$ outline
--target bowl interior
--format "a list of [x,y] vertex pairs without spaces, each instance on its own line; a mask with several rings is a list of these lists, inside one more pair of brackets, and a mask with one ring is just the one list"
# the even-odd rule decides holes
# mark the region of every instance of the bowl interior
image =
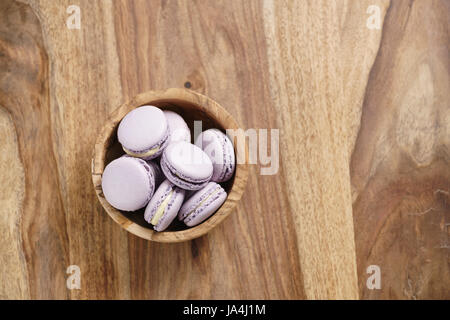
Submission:
[[[153,105],[165,110],[170,110],[175,112],[182,116],[188,125],[191,132],[191,143],[195,142],[194,131],[194,121],[201,121],[202,128],[200,132],[212,128],[216,128],[225,132],[225,128],[215,116],[211,113],[202,109],[197,105],[191,102],[175,99],[160,99],[158,100],[150,101],[142,105]],[[117,139],[117,134],[118,122],[114,129],[112,130],[106,146],[106,154],[104,166],[121,156],[125,153]],[[144,215],[145,207],[137,211],[131,212],[119,211],[123,216],[142,227],[153,230],[152,226],[144,220]],[[190,229],[176,218],[168,228],[160,233],[181,231],[183,230]],[[233,186],[235,178],[235,172],[233,177],[225,183],[221,183],[222,187],[229,193]],[[159,158],[157,158],[155,161],[159,162]]]

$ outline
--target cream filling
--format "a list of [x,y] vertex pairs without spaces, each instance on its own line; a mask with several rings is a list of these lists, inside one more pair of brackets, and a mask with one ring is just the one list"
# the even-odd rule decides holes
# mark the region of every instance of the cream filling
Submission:
[[169,203],[173,193],[173,189],[166,198],[161,204],[153,217],[150,222],[153,225],[157,225],[165,210]]
[[193,213],[204,203],[214,195],[220,191],[221,187],[219,186],[212,192],[211,192],[209,196],[208,196],[202,201],[192,210],[186,215],[185,219],[186,219]]
[[152,155],[159,151],[160,148],[158,147],[154,149],[152,149],[144,153],[136,153],[132,151],[131,151],[126,148],[122,146],[123,150],[128,154],[135,157],[144,158]]

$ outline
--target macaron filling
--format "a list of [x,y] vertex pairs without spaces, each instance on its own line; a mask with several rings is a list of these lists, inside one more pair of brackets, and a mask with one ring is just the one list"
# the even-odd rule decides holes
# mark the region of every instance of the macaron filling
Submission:
[[171,199],[173,194],[173,190],[171,190],[167,197],[164,200],[158,208],[152,219],[151,218],[150,222],[152,225],[157,225],[159,221],[163,215]]
[[145,221],[153,225],[153,229],[157,231],[162,231],[166,229],[177,215],[178,212],[183,202],[185,194],[184,190],[176,186],[168,180],[165,180],[159,187],[150,201],[145,211],[144,216]]
[[223,188],[219,185],[209,193],[205,193],[205,197],[196,205],[186,214],[182,217],[182,218],[186,224],[188,222],[194,217],[194,213],[201,207],[210,200],[212,200],[211,202],[215,200],[214,196],[219,193],[222,189]]
[[123,150],[129,155],[136,157],[140,157],[143,158],[148,157],[153,155],[157,152],[159,151],[160,147],[158,146],[157,148],[148,150],[147,152],[141,153],[137,153],[130,150],[122,146]]
[[156,154],[161,153],[168,143],[170,136],[169,129],[167,126],[166,132],[163,139],[157,144],[147,149],[140,151],[136,150],[132,150],[122,145],[122,149],[129,155],[140,158],[146,158],[154,156]]

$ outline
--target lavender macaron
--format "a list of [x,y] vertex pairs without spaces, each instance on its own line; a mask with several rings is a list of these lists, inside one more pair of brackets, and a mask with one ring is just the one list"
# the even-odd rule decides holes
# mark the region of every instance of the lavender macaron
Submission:
[[235,155],[233,145],[231,141],[224,133],[217,129],[208,129],[200,134],[194,143],[201,148],[210,158],[213,164],[213,173],[211,181],[220,182],[224,182],[230,179],[233,175],[235,168]]
[[161,168],[164,174],[172,183],[185,190],[198,190],[204,187],[210,180],[213,173],[213,165],[207,154],[206,154],[198,147],[184,141],[178,141],[180,142],[171,143],[164,151],[160,162]]
[[180,115],[173,111],[168,110],[164,110],[163,112],[168,122],[170,133],[170,143],[174,142],[181,141],[191,142],[191,134],[188,126],[184,120]]
[[162,231],[166,229],[176,217],[185,197],[185,191],[171,183],[169,180],[165,180],[158,188],[148,204],[143,218],[149,223],[153,225],[156,231]]
[[186,225],[191,227],[199,224],[204,221],[220,208],[227,198],[227,194],[221,186],[215,182],[209,182],[204,188],[194,193],[182,206],[178,214],[178,219],[183,221]]
[[141,106],[128,113],[122,120],[119,125],[117,135],[124,151],[131,156],[141,158],[146,160],[153,159],[161,155],[164,149],[167,145],[170,137],[169,126],[166,118],[162,110],[153,106]]
[[145,207],[153,195],[161,175],[158,170],[157,165],[151,162],[147,162],[141,159],[131,157],[127,156],[123,156],[109,163],[104,170],[102,177],[102,187],[103,193],[107,202],[117,209],[125,211],[134,211],[139,209]]

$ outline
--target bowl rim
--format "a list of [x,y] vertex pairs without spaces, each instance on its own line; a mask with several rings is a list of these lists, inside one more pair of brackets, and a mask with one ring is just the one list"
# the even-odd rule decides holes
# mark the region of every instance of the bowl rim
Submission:
[[[166,90],[153,90],[144,92],[137,95],[129,101],[124,103],[112,112],[98,133],[94,146],[91,169],[92,180],[95,192],[103,208],[114,221],[127,231],[143,239],[159,242],[179,242],[191,240],[206,234],[219,224],[233,212],[244,192],[248,177],[248,152],[247,143],[245,143],[245,152],[244,163],[237,163],[233,184],[224,203],[215,214],[205,221],[198,225],[181,231],[169,231],[157,232],[149,228],[145,228],[129,219],[107,202],[102,193],[101,178],[104,169],[107,150],[104,146],[109,144],[115,130],[122,118],[130,111],[140,106],[157,102],[170,102],[176,105],[176,101],[188,103],[194,105],[220,123],[225,123],[224,129],[237,129],[241,128],[233,117],[221,106],[217,102],[206,96],[191,90],[180,88],[171,88]],[[238,130],[234,139],[245,139],[243,130]],[[235,153],[237,147],[236,140],[234,142]]]

